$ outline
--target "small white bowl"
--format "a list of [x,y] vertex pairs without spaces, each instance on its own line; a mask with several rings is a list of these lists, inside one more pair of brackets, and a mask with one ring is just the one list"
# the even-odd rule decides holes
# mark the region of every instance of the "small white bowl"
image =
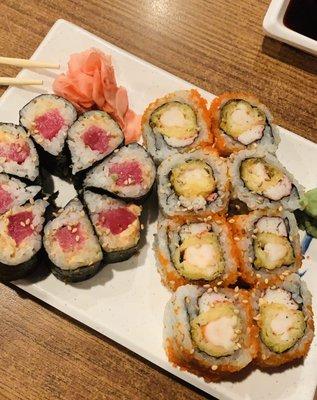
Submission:
[[269,36],[273,38],[281,41],[305,51],[310,53],[317,56],[317,41],[313,39],[307,37],[290,29],[283,24],[283,19],[288,5],[291,0],[272,0],[263,21],[263,28],[265,33]]

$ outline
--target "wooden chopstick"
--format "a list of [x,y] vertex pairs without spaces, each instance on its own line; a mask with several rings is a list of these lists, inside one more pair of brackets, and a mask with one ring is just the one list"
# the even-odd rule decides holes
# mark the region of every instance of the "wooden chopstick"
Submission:
[[0,57],[0,64],[16,66],[26,68],[41,68],[58,69],[60,68],[60,64],[33,60],[16,58],[4,57]]
[[13,86],[32,85],[41,85],[43,84],[43,80],[29,79],[20,78],[0,77],[0,85],[9,86],[9,85]]

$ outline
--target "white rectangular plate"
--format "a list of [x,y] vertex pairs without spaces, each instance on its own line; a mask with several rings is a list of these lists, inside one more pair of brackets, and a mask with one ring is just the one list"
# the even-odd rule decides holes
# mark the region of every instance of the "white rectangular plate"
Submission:
[[[309,400],[313,399],[317,378],[317,344],[315,340],[307,358],[302,365],[271,375],[255,370],[241,381],[209,384],[193,375],[179,371],[168,363],[162,345],[163,312],[170,295],[162,285],[155,267],[155,261],[152,249],[153,235],[157,228],[153,217],[157,212],[154,208],[149,210],[151,222],[147,228],[146,242],[139,254],[125,262],[107,266],[92,279],[78,284],[66,285],[51,275],[39,282],[33,282],[27,279],[16,283],[17,286],[112,339],[166,370],[219,399],[252,400],[268,399],[275,400]],[[131,105],[134,110],[141,113],[149,102],[158,97],[174,90],[192,88],[192,85],[122,50],[84,30],[63,20],[58,20],[31,58],[61,63],[64,72],[70,54],[95,47],[113,56],[118,83],[127,88]],[[317,145],[281,128],[282,141],[279,152],[280,159],[306,188],[311,188],[317,185],[315,172],[312,167],[314,161],[317,157]],[[32,98],[41,93],[51,92],[51,86],[56,74],[49,71],[24,71],[19,76],[44,79],[45,85],[41,88],[11,88],[5,92],[0,101],[0,121],[18,123],[18,111]],[[306,279],[313,293],[317,293],[317,270],[311,259],[317,260],[317,240],[309,248],[309,259],[305,259]],[[68,184],[56,181],[57,188],[61,191],[64,205],[75,193]],[[200,89],[202,95],[211,100],[214,96]],[[316,295],[313,305],[316,311]]]

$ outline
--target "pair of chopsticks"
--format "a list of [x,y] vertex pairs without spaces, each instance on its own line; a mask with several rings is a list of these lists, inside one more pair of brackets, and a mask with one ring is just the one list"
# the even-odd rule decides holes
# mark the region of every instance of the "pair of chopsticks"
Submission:
[[[57,69],[61,68],[59,64],[32,60],[6,57],[0,57],[0,64],[7,65],[16,66],[24,68],[40,68]],[[6,85],[4,86],[12,85],[16,86],[27,85],[43,85],[43,80],[32,79],[18,78],[4,77],[0,77],[0,85]]]

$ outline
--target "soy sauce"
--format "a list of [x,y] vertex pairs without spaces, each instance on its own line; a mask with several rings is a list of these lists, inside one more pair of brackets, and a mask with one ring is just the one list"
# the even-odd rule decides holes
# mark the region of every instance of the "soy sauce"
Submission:
[[291,0],[286,10],[283,21],[284,25],[289,28],[299,33],[315,40],[317,40],[317,0]]

